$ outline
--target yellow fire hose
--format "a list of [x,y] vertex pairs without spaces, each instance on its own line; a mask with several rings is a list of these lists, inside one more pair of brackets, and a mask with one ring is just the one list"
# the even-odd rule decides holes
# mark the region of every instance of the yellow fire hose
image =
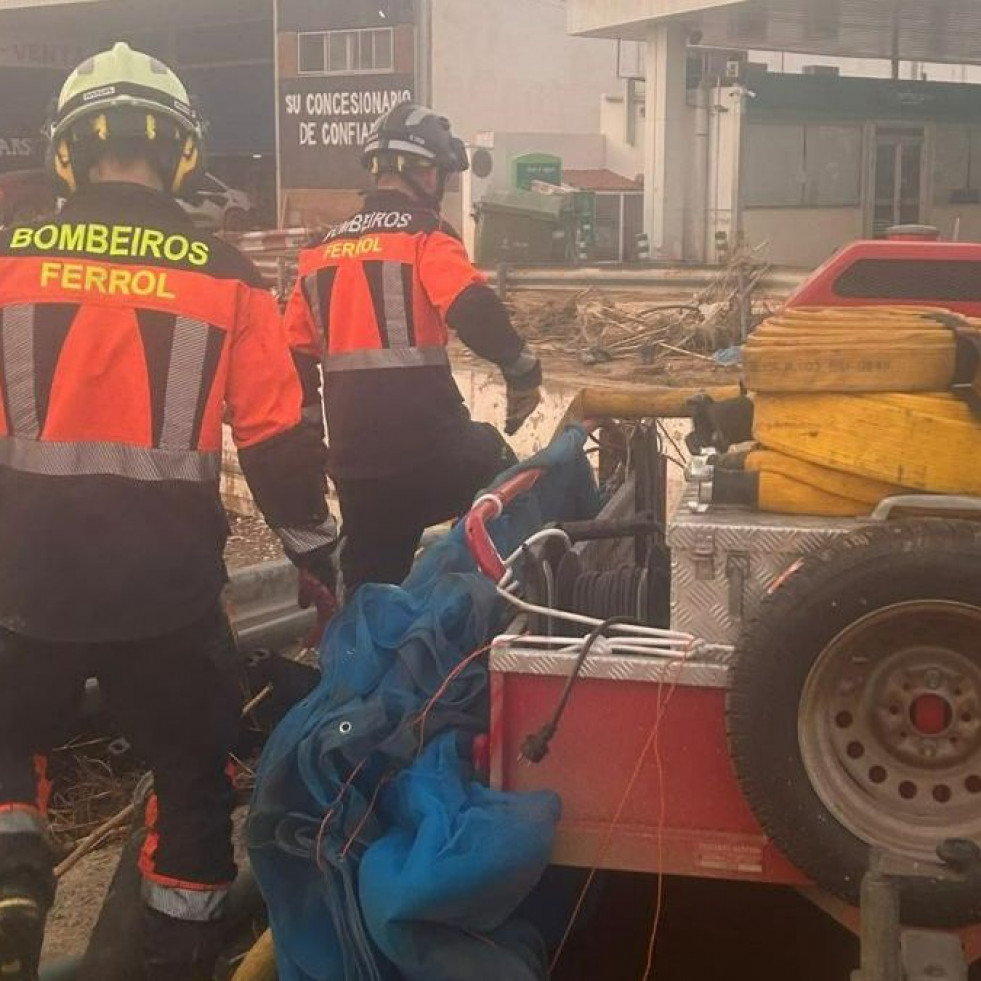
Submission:
[[742,393],[738,385],[731,385],[706,389],[653,386],[649,388],[584,388],[574,398],[558,428],[559,433],[568,425],[588,419],[619,419],[628,420],[685,418],[691,415],[686,403],[700,395],[707,395],[718,402],[737,397]]
[[799,394],[795,395],[759,395],[755,400],[754,434],[760,445],[803,461],[872,480],[930,493],[981,495],[981,427],[963,402],[947,394],[914,395],[906,394],[861,395]]
[[277,975],[273,937],[270,930],[266,930],[251,949],[242,962],[233,977],[232,981],[276,981]]
[[718,502],[747,505],[763,512],[833,517],[856,517],[869,514],[884,498],[910,492],[905,488],[836,471],[769,450],[754,450],[748,453],[730,454],[721,458],[717,464],[716,493]]
[[832,392],[836,393],[944,391],[956,380],[958,343],[956,331],[968,337],[976,332],[976,325],[966,318],[943,311],[882,307],[789,310],[763,323],[748,341],[744,351],[745,381],[750,391],[762,393]]

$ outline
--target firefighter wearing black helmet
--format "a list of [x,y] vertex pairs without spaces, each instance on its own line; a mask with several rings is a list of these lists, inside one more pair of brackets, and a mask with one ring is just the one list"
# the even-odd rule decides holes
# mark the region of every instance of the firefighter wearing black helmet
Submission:
[[453,378],[446,350],[450,329],[479,356],[499,366],[507,383],[507,434],[516,432],[540,403],[541,365],[512,326],[506,309],[471,262],[456,232],[439,215],[448,178],[469,168],[466,150],[445,119],[424,106],[404,102],[376,121],[364,146],[363,163],[376,182],[359,212],[302,254],[298,283],[287,312],[287,327],[304,382],[305,398],[312,415],[321,415],[321,371],[329,436],[328,470],[338,490],[343,520],[342,574],[348,591],[366,582],[399,583],[407,575],[424,528],[465,513],[477,492],[516,459],[509,446],[493,427],[472,422]]
[[87,678],[97,677],[111,716],[155,776],[141,861],[144,903],[114,942],[142,941],[146,981],[210,981],[223,937],[222,919],[235,873],[230,814],[236,800],[227,762],[237,740],[241,698],[234,641],[220,601],[226,576],[221,554],[229,531],[219,496],[223,418],[227,418],[255,497],[296,563],[330,584],[335,527],[326,509],[322,441],[302,420],[301,391],[276,304],[252,265],[225,242],[197,231],[173,197],[189,188],[203,169],[202,126],[178,77],[162,63],[122,43],[85,61],[66,81],[51,121],[49,166],[67,201],[59,214],[41,222],[0,230],[0,979],[33,981],[55,881],[45,813],[49,791],[43,754],[68,737]]

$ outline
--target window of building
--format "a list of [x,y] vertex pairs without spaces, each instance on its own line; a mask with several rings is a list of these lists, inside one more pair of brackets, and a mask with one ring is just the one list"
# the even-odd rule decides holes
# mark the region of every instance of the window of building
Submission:
[[391,73],[394,69],[394,37],[392,28],[299,33],[298,38],[298,65],[300,74],[358,74]]
[[981,128],[964,126],[937,126],[934,149],[934,202],[938,205],[956,205],[981,203]]
[[323,34],[300,33],[298,41],[298,66],[300,74],[321,74],[325,72],[327,64],[326,57],[326,50]]
[[861,199],[862,147],[862,128],[856,125],[794,124],[753,123],[747,127],[744,169],[744,190],[746,207],[858,207]]

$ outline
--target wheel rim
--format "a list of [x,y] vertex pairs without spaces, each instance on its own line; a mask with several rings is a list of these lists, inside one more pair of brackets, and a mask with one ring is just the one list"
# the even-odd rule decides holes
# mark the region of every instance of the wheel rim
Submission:
[[798,734],[803,763],[815,792],[836,819],[864,842],[918,858],[935,858],[937,844],[947,838],[978,838],[981,834],[981,608],[947,601],[919,601],[891,606],[866,616],[836,637],[818,657],[805,683],[800,702]]

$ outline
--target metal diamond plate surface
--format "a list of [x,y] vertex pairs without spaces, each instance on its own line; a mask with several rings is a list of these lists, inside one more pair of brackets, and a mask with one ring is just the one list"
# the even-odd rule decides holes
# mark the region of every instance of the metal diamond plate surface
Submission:
[[669,527],[668,542],[672,552],[672,628],[690,633],[710,643],[736,644],[745,623],[754,615],[760,603],[774,583],[794,562],[867,523],[851,519],[820,519],[758,514],[735,508],[713,508],[702,514],[691,513],[687,505],[692,495],[687,495]]
[[[675,659],[612,654],[589,657],[583,666],[581,677],[592,679],[670,684],[683,686],[723,688],[728,687],[729,668],[725,664],[696,662],[679,657]],[[522,647],[518,644],[504,644],[493,647],[490,657],[491,672],[566,677],[571,675],[577,659],[576,654]]]

